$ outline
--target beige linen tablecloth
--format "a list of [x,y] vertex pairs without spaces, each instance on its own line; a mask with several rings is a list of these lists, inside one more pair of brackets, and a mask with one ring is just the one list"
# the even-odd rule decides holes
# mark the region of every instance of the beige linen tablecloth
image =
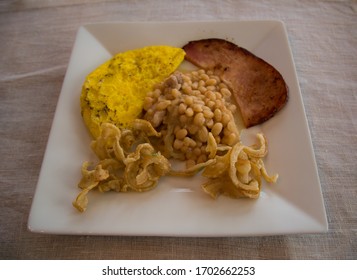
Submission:
[[[70,0],[29,0],[17,1],[5,0],[0,2],[0,157],[0,258],[5,259],[357,259],[357,253],[357,121],[357,1],[250,1],[214,0],[138,1]],[[62,236],[37,234],[27,231],[27,221],[58,98],[78,27],[86,23],[108,21],[193,21],[258,20],[272,19],[281,20],[285,23],[295,63],[313,144],[329,225],[328,233],[264,237],[196,238],[158,237]]]

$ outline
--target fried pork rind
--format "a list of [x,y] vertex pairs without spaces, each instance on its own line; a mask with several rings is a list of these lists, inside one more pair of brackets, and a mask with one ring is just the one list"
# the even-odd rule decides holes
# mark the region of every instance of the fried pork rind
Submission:
[[184,170],[177,171],[172,169],[169,160],[156,150],[150,142],[150,136],[158,137],[162,136],[147,121],[139,120],[132,123],[131,128],[122,130],[111,124],[107,123],[102,124],[100,136],[91,143],[91,147],[100,160],[94,167],[90,168],[88,162],[83,163],[82,170],[82,178],[78,185],[82,190],[72,205],[82,213],[87,209],[89,191],[96,188],[101,192],[113,191],[120,192],[134,191],[139,192],[148,191],[156,187],[160,177],[167,175],[189,177],[203,171],[201,175],[209,179],[200,187],[213,198],[217,198],[221,194],[234,198],[259,198],[263,179],[270,183],[276,183],[278,175],[269,176],[265,168],[263,159],[267,154],[267,143],[263,134],[256,134],[260,145],[246,146],[239,142],[232,147],[228,146],[217,145],[214,138],[209,133],[207,149],[210,158],[205,162],[197,164]]
[[125,177],[126,181],[130,186],[132,190],[139,192],[147,191],[153,189],[157,184],[159,178],[169,172],[170,168],[170,162],[158,152],[156,152],[152,146],[148,143],[144,143],[137,146],[135,153],[129,154],[125,161]]
[[82,178],[78,185],[81,189],[83,189],[79,194],[76,199],[73,203],[73,206],[79,210],[81,212],[85,211],[87,207],[88,201],[87,195],[89,191],[98,186],[99,183],[109,177],[109,174],[108,170],[103,169],[100,163],[97,165],[94,170],[88,170],[88,166],[89,164],[90,163],[86,162],[82,164]]
[[[234,198],[259,198],[263,179],[271,184],[276,182],[278,175],[269,176],[265,168],[263,159],[267,154],[267,142],[263,134],[257,133],[259,145],[246,146],[239,142],[232,147],[225,145],[217,145],[215,138],[209,132],[206,150],[209,155],[207,161],[195,165],[184,170],[173,170],[168,159],[155,149],[151,142],[152,137],[157,138],[162,137],[148,121],[138,119],[132,122],[130,128],[120,129],[111,123],[102,123],[101,128],[101,133],[98,138],[91,143],[91,148],[100,160],[93,167],[86,161],[82,166],[82,177],[78,185],[82,190],[73,203],[74,207],[82,213],[86,210],[88,203],[88,192],[96,188],[101,192],[113,191],[120,192],[143,192],[151,190],[156,187],[160,177],[167,175],[188,177],[193,176],[202,171],[202,176],[209,179],[201,187],[206,193],[215,198],[222,194]],[[169,141],[167,133],[164,140]]]
[[205,168],[213,164],[216,160],[215,159],[211,159],[207,161],[202,163],[196,164],[193,166],[181,171],[171,170],[169,171],[169,175],[173,176],[188,177],[193,176],[201,171]]
[[88,199],[87,195],[89,191],[96,188],[101,192],[112,191],[123,192],[132,191],[141,192],[153,189],[157,184],[158,180],[169,172],[171,168],[170,163],[166,158],[154,149],[150,142],[150,137],[158,137],[161,135],[152,126],[149,122],[142,120],[134,120],[129,129],[120,129],[114,125],[109,123],[103,123],[101,126],[101,133],[98,138],[91,143],[91,148],[100,160],[94,167],[90,168],[90,164],[86,161],[82,167],[82,177],[78,185],[82,190],[73,203],[74,207],[81,212],[85,211],[88,203]]
[[210,165],[206,167],[202,174],[206,178],[210,179],[202,185],[203,190],[212,197],[216,198],[221,194],[227,195],[234,198],[239,198],[243,197],[252,198],[258,198],[261,190],[262,178],[271,183],[275,183],[279,175],[270,176],[268,175],[264,165],[263,159],[267,153],[267,146],[265,137],[260,132],[256,135],[261,145],[249,147],[241,143],[237,143],[222,156],[218,155],[215,157],[216,161]]

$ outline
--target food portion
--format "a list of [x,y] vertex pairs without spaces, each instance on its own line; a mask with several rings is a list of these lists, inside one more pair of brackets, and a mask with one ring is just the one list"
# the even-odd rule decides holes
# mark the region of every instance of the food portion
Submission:
[[139,119],[133,121],[129,129],[121,129],[112,124],[107,123],[101,124],[101,134],[97,139],[92,141],[91,147],[100,161],[92,166],[87,161],[82,164],[82,177],[78,185],[82,189],[72,204],[78,211],[83,212],[87,209],[88,201],[88,193],[95,188],[101,192],[113,191],[120,192],[142,192],[151,190],[156,187],[160,178],[165,175],[178,176],[193,176],[202,171],[202,175],[209,179],[200,187],[212,197],[216,198],[221,194],[227,195],[233,198],[258,198],[261,190],[262,178],[273,183],[277,180],[278,175],[270,176],[266,172],[263,160],[267,153],[267,145],[265,137],[261,134],[257,134],[260,144],[250,147],[238,142],[232,146],[224,145],[218,146],[213,134],[209,131],[207,149],[212,157],[204,162],[198,163],[182,171],[177,171],[172,168],[169,160],[154,148],[155,139],[162,137],[161,133],[157,132],[148,121]]
[[129,129],[121,129],[114,125],[109,123],[103,123],[101,126],[101,133],[99,137],[91,143],[91,148],[100,160],[98,163],[91,167],[89,163],[85,162],[82,167],[82,178],[78,185],[82,190],[73,203],[74,207],[81,212],[86,210],[88,202],[88,192],[96,188],[102,192],[110,191],[123,192],[132,191],[141,192],[150,190],[154,188],[158,182],[159,178],[166,174],[170,171],[170,162],[158,152],[154,148],[150,143],[149,137],[157,137],[161,136],[152,127],[149,122],[138,119],[132,122]]
[[201,70],[184,73],[180,72],[176,72],[156,87],[154,91],[149,92],[145,98],[143,118],[149,121],[163,136],[161,146],[161,150],[166,157],[182,160],[186,160],[186,166],[190,167],[198,163],[206,162],[209,159],[215,156],[207,150],[208,134],[211,132],[215,140],[218,145],[226,145],[231,146],[239,141],[239,133],[233,115],[236,111],[236,107],[231,100],[231,93],[226,84],[222,82],[218,76],[214,75],[211,71],[207,72],[201,68]]
[[277,112],[283,108],[288,99],[288,88],[282,76],[274,67],[245,49],[225,40],[219,39],[202,39],[204,40],[192,41],[183,47],[186,53],[185,59],[199,67],[207,70],[211,70],[229,85],[235,98],[241,113],[245,126],[250,127],[264,122],[274,116]]
[[231,149],[227,149],[227,152],[221,155],[217,155],[215,158],[215,162],[208,166],[203,171],[202,176],[209,178],[209,180],[202,185],[204,191],[214,198],[216,198],[221,194],[227,195],[234,198],[240,198],[244,197],[253,198],[258,198],[261,190],[262,178],[271,183],[275,183],[279,175],[269,176],[267,173],[264,164],[263,159],[267,154],[267,145],[265,137],[260,132],[257,136],[260,146],[249,147],[244,145],[240,142],[234,145]]
[[[91,148],[98,158],[98,162],[94,163],[84,162],[82,166],[82,177],[78,185],[82,189],[72,204],[80,213],[87,209],[89,191],[143,192],[151,190],[157,186],[159,179],[163,176],[194,176],[199,173],[208,180],[201,187],[204,192],[216,199],[221,194],[235,198],[258,198],[261,190],[262,180],[272,183],[276,182],[278,175],[269,176],[265,168],[263,160],[268,152],[266,139],[262,133],[257,134],[258,144],[247,146],[242,143],[236,121],[239,107],[246,125],[251,126],[267,119],[284,105],[287,99],[286,86],[280,75],[274,68],[245,50],[225,41],[216,39],[209,39],[189,43],[184,50],[172,47],[147,47],[119,54],[99,67],[88,76],[84,83],[81,96],[81,106],[84,122],[95,139],[91,142]],[[186,58],[202,68],[190,72],[178,70],[186,51]],[[172,160],[185,161],[187,166],[182,170],[175,170]]]
[[127,127],[129,123],[140,116],[142,109],[144,98],[147,92],[151,90],[154,85],[160,82],[169,75],[176,70],[183,60],[185,54],[183,49],[169,46],[149,46],[140,49],[132,50],[115,55],[114,57],[100,66],[87,76],[82,88],[81,101],[81,112],[86,125],[94,138],[99,137],[101,124],[107,122],[114,124],[119,127]]

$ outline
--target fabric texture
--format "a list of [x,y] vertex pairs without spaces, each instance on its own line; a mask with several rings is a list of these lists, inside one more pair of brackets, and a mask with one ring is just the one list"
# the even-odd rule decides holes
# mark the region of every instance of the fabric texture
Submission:
[[[6,0],[0,2],[0,36],[2,40],[0,62],[0,220],[0,259],[357,259],[357,83],[357,1],[285,1],[281,0],[263,1],[204,0],[148,1],[61,0],[57,1],[44,0],[36,1],[32,0],[16,1]],[[266,19],[281,20],[285,23],[294,59],[312,139],[329,225],[329,232],[321,234],[300,234],[284,236],[259,237],[201,238],[157,237],[62,236],[30,233],[27,229],[27,221],[57,102],[78,27],[86,23],[109,21],[183,21],[262,20]]]

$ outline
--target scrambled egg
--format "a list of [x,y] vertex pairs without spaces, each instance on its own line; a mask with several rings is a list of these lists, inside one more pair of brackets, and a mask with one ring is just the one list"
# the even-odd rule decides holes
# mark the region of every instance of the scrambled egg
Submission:
[[168,46],[151,46],[138,49],[116,54],[114,57],[100,66],[87,76],[82,88],[81,99],[81,112],[85,123],[93,137],[97,138],[100,134],[100,124],[108,122],[114,124],[119,127],[127,127],[132,121],[140,116],[143,106],[146,93],[152,90],[155,84],[158,84],[175,71],[184,59],[185,53],[182,49]]

